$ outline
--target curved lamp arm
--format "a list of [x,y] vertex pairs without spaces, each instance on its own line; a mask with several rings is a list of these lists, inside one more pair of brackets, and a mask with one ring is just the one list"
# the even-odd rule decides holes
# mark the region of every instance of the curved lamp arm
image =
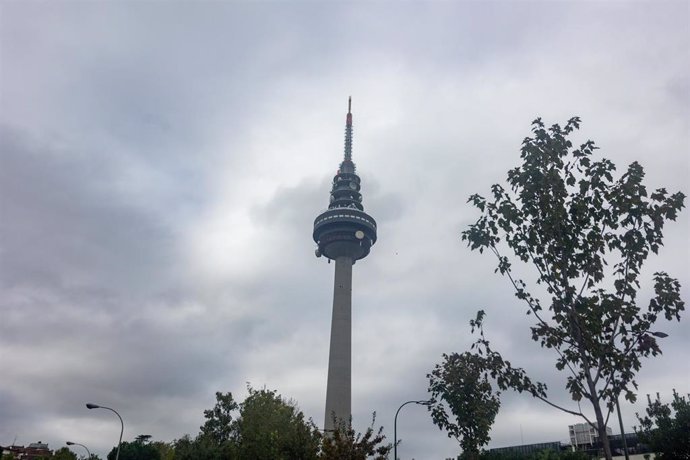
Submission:
[[422,405],[429,405],[432,401],[424,400],[411,400],[403,403],[397,410],[394,419],[394,460],[398,460],[397,453],[397,418],[400,411],[405,405],[412,403]]
[[67,441],[66,444],[71,446],[72,445],[77,445],[82,447],[86,450],[88,455],[88,459],[86,460],[91,460],[92,456],[89,450],[86,446],[82,444],[69,441]]
[[109,407],[97,405],[98,404],[87,403],[86,406],[88,409],[92,409],[101,408],[109,410],[113,412],[117,415],[120,420],[121,424],[121,431],[115,460],[119,460],[120,449],[121,445],[124,428],[123,420],[119,413],[115,410]]

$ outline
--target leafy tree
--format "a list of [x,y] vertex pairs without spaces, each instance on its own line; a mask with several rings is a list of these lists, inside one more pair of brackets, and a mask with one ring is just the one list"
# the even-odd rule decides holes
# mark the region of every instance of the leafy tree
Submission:
[[[488,378],[484,359],[476,354],[466,352],[462,354],[443,355],[444,362],[436,366],[428,377],[431,396],[429,408],[434,423],[447,432],[448,436],[458,440],[463,451],[463,458],[472,459],[479,458],[480,447],[487,444],[490,439],[489,432],[500,407],[499,392],[494,392]],[[447,409],[451,412],[453,419],[449,415]]]
[[149,442],[152,437],[151,435],[139,434],[141,435],[136,436],[134,442],[145,444]]
[[175,458],[182,458],[212,460],[237,459],[237,429],[233,413],[239,409],[239,405],[235,402],[231,393],[216,392],[216,403],[212,409],[204,411],[205,423],[200,428],[200,433],[193,441],[187,437],[175,444]]
[[173,443],[169,443],[161,441],[155,441],[150,444],[157,449],[160,455],[160,460],[174,460],[175,452]]
[[240,406],[240,416],[235,424],[238,442],[239,459],[255,460],[302,459],[302,460],[315,459],[318,453],[320,435],[311,420],[307,421],[294,402],[290,400],[286,401],[277,392],[264,389],[256,390],[248,386],[249,395]]
[[636,415],[640,424],[640,430],[637,432],[641,442],[648,444],[653,451],[657,453],[657,457],[664,460],[669,459],[690,459],[690,402],[688,398],[681,396],[674,389],[673,394],[673,400],[670,405],[662,403],[658,394],[654,401],[647,395],[648,405],[645,416]]
[[230,392],[224,394],[220,392],[216,392],[216,403],[213,409],[203,411],[206,422],[200,428],[202,435],[212,440],[219,445],[230,440],[232,436],[233,426],[233,420],[232,413],[238,409],[238,405],[234,400]]
[[248,385],[249,396],[240,404],[236,404],[230,393],[216,393],[216,404],[213,409],[204,411],[206,422],[200,427],[201,431],[195,438],[186,435],[172,443],[173,456],[168,458],[166,448],[162,448],[155,442],[144,445],[157,448],[159,456],[156,460],[354,460],[370,458],[385,459],[393,445],[380,445],[385,439],[381,428],[374,434],[373,425],[363,434],[355,434],[351,427],[342,427],[331,436],[322,436],[310,418],[306,420],[294,401],[285,399],[275,391],[264,389],[256,390]]
[[351,422],[346,424],[342,423],[335,423],[336,429],[333,431],[322,436],[321,450],[318,457],[319,460],[364,460],[368,459],[379,460],[387,460],[389,454],[393,448],[393,444],[383,444],[385,437],[382,425],[378,430],[374,430],[376,413],[372,417],[372,424],[367,429],[364,434],[356,432],[352,426]]
[[174,451],[174,460],[192,460],[197,458],[204,460],[208,459],[209,457],[199,455],[198,457],[195,454],[197,449],[195,445],[196,439],[192,439],[189,434],[184,434],[181,438],[173,440],[172,444]]
[[[156,447],[152,444],[136,440],[132,442],[122,442],[119,457],[120,460],[161,460],[160,453]],[[115,460],[117,453],[117,445],[107,454],[107,460]]]
[[200,435],[193,439],[188,434],[173,442],[174,450],[174,460],[232,460],[237,458],[234,444],[230,445],[220,445],[212,441],[210,438]]
[[61,447],[61,448],[55,451],[52,457],[55,460],[77,460],[77,455],[73,452],[67,447]]
[[237,404],[230,393],[216,393],[216,404],[213,409],[204,411],[206,422],[200,427],[201,431],[195,439],[186,436],[174,442],[174,460],[207,460],[250,459],[254,460],[269,459],[274,460],[287,459],[315,459],[318,453],[320,436],[314,424],[304,416],[293,401],[285,400],[275,391],[263,389],[257,391],[248,385],[249,396],[241,404]]
[[195,456],[195,443],[196,439],[192,439],[189,434],[184,434],[181,438],[173,440],[172,444],[174,451],[174,460],[192,460],[197,458],[205,460],[209,457],[203,456]]
[[[574,116],[563,128],[556,124],[547,129],[539,118],[532,123],[532,136],[524,139],[521,149],[522,164],[508,173],[508,190],[498,184],[492,186],[490,200],[475,194],[468,199],[481,213],[481,217],[461,234],[471,249],[495,254],[499,274],[507,277],[514,288],[516,297],[527,305],[527,313],[535,318],[530,334],[533,340],[557,353],[556,368],[567,374],[565,386],[575,401],[588,400],[594,412],[594,420],[579,409],[567,409],[548,400],[545,385],[531,381],[522,369],[514,368],[496,352],[492,350],[492,370],[501,389],[511,388],[528,393],[565,412],[579,416],[598,429],[606,458],[612,457],[605,425],[621,392],[631,402],[635,401],[635,374],[641,367],[641,358],[659,355],[661,351],[653,328],[658,318],[679,319],[684,306],[678,281],[662,271],[654,274],[654,295],[645,308],[637,304],[641,269],[650,252],[657,253],[662,244],[664,223],[674,219],[684,204],[685,195],[679,192],[670,194],[663,187],[649,194],[643,183],[644,169],[636,162],[631,163],[624,174],[614,179],[615,165],[607,159],[593,160],[595,144],[589,140],[575,149],[568,137],[579,127],[580,119]],[[506,246],[518,260],[535,267],[537,284],[547,292],[541,297],[527,290],[527,284],[514,273],[511,260],[503,252]],[[482,336],[478,344],[479,351],[487,351],[488,343]]]

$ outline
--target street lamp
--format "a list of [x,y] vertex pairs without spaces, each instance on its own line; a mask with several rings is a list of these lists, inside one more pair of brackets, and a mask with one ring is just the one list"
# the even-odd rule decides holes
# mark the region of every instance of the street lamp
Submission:
[[432,401],[415,400],[411,400],[402,404],[397,410],[394,419],[394,460],[398,460],[397,453],[397,420],[398,414],[403,407],[408,404],[412,403],[422,405],[429,405]]
[[[621,414],[618,395],[617,396],[615,401],[619,423],[623,446],[625,459],[629,460],[629,455],[626,436],[625,435],[624,427]],[[659,331],[654,332],[649,332],[649,334],[655,337],[660,338],[664,338],[669,337],[667,333]]]
[[69,441],[65,442],[68,446],[77,445],[82,447],[86,450],[88,455],[87,459],[90,460],[91,460],[92,457],[90,452],[88,448],[84,445],[82,444]]
[[124,424],[122,418],[118,412],[111,408],[91,403],[86,403],[86,407],[89,409],[94,409],[101,408],[109,410],[113,412],[117,415],[120,420],[121,424],[121,431],[115,460],[119,460],[120,447],[121,445],[123,432],[124,430]]

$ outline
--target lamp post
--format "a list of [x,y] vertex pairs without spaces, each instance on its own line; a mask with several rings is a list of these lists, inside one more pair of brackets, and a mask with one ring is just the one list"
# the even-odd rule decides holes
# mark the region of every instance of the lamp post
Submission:
[[616,397],[616,405],[619,422],[623,448],[625,457],[626,460],[629,460],[629,456],[626,437],[625,436],[624,428],[621,414],[619,402],[618,397]]
[[117,415],[120,420],[121,424],[121,431],[115,460],[119,460],[120,447],[121,445],[122,437],[124,429],[124,424],[122,418],[119,413],[115,410],[111,408],[91,403],[86,403],[86,407],[89,409],[94,409],[101,408],[109,410],[113,412]]
[[411,400],[402,404],[397,410],[394,419],[394,460],[398,460],[397,453],[397,418],[400,411],[405,405],[412,403],[422,405],[429,405],[432,401],[416,400]]
[[65,443],[69,446],[76,445],[83,447],[87,452],[88,456],[88,460],[91,460],[92,457],[90,452],[88,448],[84,445],[82,444],[69,441],[68,441]]
[[[616,396],[616,406],[620,429],[625,458],[627,460],[629,460],[629,455],[626,436],[625,435],[624,427],[622,419],[618,396]],[[655,337],[660,338],[664,338],[669,337],[667,333],[659,331],[654,332],[649,332],[649,334]]]

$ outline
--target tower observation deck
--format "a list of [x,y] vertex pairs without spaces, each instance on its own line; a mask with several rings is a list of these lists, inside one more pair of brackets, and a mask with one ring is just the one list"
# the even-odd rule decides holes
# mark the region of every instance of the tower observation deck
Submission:
[[322,256],[335,261],[335,275],[327,389],[325,419],[325,427],[327,431],[335,428],[335,424],[348,423],[351,415],[351,314],[352,268],[354,262],[367,256],[377,237],[377,228],[375,220],[365,212],[362,203],[361,182],[352,159],[352,118],[350,97],[346,119],[344,158],[333,180],[328,209],[320,214],[314,221],[313,238],[317,245],[316,257]]

